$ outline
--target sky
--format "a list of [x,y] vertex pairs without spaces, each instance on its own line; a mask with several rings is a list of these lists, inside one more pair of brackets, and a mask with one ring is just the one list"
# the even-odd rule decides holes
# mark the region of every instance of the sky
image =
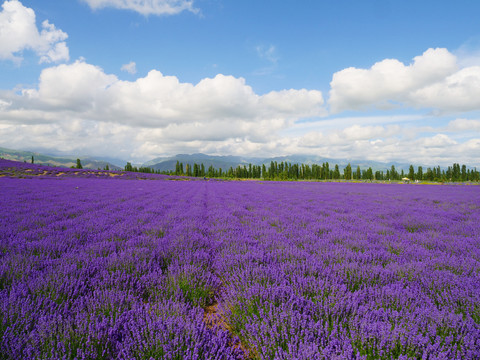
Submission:
[[381,0],[281,0],[62,0],[0,0],[0,146],[60,155],[112,157],[140,163],[156,157],[187,153],[264,157],[303,154],[339,159],[364,160],[446,166],[455,162],[480,168],[480,2],[476,0],[441,1]]

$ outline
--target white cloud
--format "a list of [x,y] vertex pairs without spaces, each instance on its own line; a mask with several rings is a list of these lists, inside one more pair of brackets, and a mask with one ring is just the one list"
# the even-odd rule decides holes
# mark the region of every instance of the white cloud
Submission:
[[464,119],[456,119],[449,122],[447,127],[446,130],[452,132],[469,132],[471,133],[480,132],[480,120]]
[[121,68],[121,70],[133,75],[137,73],[136,64],[135,62],[131,62],[127,64],[124,64]]
[[120,9],[131,10],[139,13],[143,15],[172,15],[177,14],[183,11],[190,11],[195,13],[199,11],[193,7],[193,0],[82,0],[85,2],[93,9],[99,9],[109,7]]
[[276,47],[273,45],[266,46],[262,45],[258,45],[255,49],[259,58],[265,63],[265,61],[267,66],[254,70],[253,73],[254,75],[259,76],[271,75],[276,69],[279,58]]
[[4,100],[2,100],[0,98],[0,111],[3,111],[6,110],[9,106],[10,108],[11,102],[8,102]]
[[[36,122],[26,123],[24,118],[0,124],[0,132],[1,146],[13,148],[48,149],[52,151],[61,151],[72,154],[115,155],[126,160],[145,161],[160,155],[170,155],[180,153],[191,153],[228,154],[252,156],[266,156],[294,154],[312,154],[339,159],[362,160],[366,159],[389,162],[396,161],[426,165],[451,165],[454,161],[480,167],[478,156],[480,149],[480,137],[476,137],[465,141],[456,140],[442,133],[425,136],[421,134],[421,129],[409,124],[350,126],[343,128],[310,130],[302,135],[283,135],[270,126],[284,127],[273,120],[264,122],[264,130],[257,130],[256,123],[240,122],[229,123],[219,120],[177,124],[173,123],[163,128],[149,128],[126,124],[102,122],[76,117],[70,112],[63,111],[56,114],[56,118],[44,123]],[[295,129],[296,124],[286,124],[291,128]],[[409,132],[415,132],[415,136],[409,136]],[[439,132],[443,129],[438,127],[434,131]]]
[[273,45],[266,47],[262,45],[258,45],[256,48],[257,53],[260,58],[268,61],[273,64],[276,64],[278,60],[278,57],[276,53],[276,47]]
[[34,89],[30,89],[24,92],[28,98],[36,98],[40,104],[50,106],[48,111],[63,110],[76,111],[79,115],[83,112],[90,111],[95,107],[109,86],[113,85],[117,80],[117,76],[105,74],[101,68],[91,65],[81,61],[77,61],[72,64],[63,64],[55,67],[51,67],[43,70],[40,76],[40,82],[38,91]]
[[472,38],[468,40],[457,49],[454,52],[458,59],[458,63],[463,67],[480,66],[480,38],[479,37],[475,38]]
[[480,66],[475,66],[462,69],[455,73],[433,84],[428,85],[413,92],[409,96],[409,102],[418,107],[429,107],[446,111],[462,112],[480,109]]
[[[480,124],[478,120],[459,118],[448,123],[433,116],[411,115],[319,118],[326,115],[322,93],[316,90],[290,89],[259,95],[243,79],[220,74],[212,78],[206,78],[195,84],[182,82],[175,76],[167,76],[156,70],[133,81],[124,81],[96,66],[79,59],[71,64],[63,64],[43,69],[37,87],[20,90],[0,91],[0,147],[59,150],[67,153],[115,155],[127,159],[147,160],[160,155],[200,152],[208,153],[264,156],[306,153],[335,158],[363,159],[447,165],[457,161],[479,167],[478,158]],[[375,73],[387,73],[391,67],[407,72],[421,72],[415,76],[405,75],[397,86],[382,85],[409,105],[414,102],[408,95],[420,90],[414,88],[429,89],[457,76],[462,79],[468,79],[462,69],[446,75],[445,59],[449,54],[433,51],[416,59],[410,67],[400,64],[387,62],[376,68]],[[430,94],[425,90],[425,99],[432,99],[440,96]],[[458,85],[463,88],[466,80],[459,80]],[[379,94],[374,101],[387,99]],[[433,59],[438,55],[439,66]],[[401,91],[408,88],[407,96]],[[442,106],[451,106],[446,102]]]
[[[327,131],[310,131],[304,135],[280,139],[276,141],[277,146],[273,152],[300,153],[314,154],[339,159],[362,160],[366,159],[390,163],[395,161],[427,166],[440,165],[445,166],[457,162],[468,164],[472,166],[479,166],[478,153],[480,146],[480,137],[461,142],[455,140],[446,135],[441,133],[430,136],[421,136],[421,128],[413,128],[396,125],[384,127],[359,126]],[[360,135],[347,138],[354,129],[365,136]],[[410,132],[415,132],[415,136],[410,136]],[[435,130],[440,131],[440,127]]]
[[[478,155],[480,152],[480,138],[475,138],[477,139],[472,139],[465,142],[466,143],[459,144],[458,148],[458,152],[462,155],[460,155],[462,159],[474,159],[478,159]],[[472,164],[476,165],[478,169],[480,165],[477,160],[477,162],[472,162]]]
[[69,60],[69,51],[65,41],[69,35],[58,29],[46,19],[42,24],[42,29],[40,33],[36,26],[36,17],[34,11],[30,8],[23,6],[21,2],[16,0],[5,1],[2,6],[3,10],[0,13],[0,59],[11,60],[19,63],[22,59],[21,54],[23,50],[33,50],[40,58],[40,63],[60,62]]
[[368,126],[354,125],[341,130],[340,138],[344,141],[348,141],[365,140],[376,139],[386,137],[391,137],[399,133],[400,129],[399,125],[382,126],[378,125],[374,126]]
[[425,138],[421,140],[425,148],[439,148],[444,149],[449,146],[457,144],[456,142],[447,135],[443,134],[438,134],[432,137],[426,138]]
[[460,68],[455,56],[445,49],[429,49],[420,56],[415,57],[413,63],[407,66],[395,59],[387,59],[375,64],[369,69],[348,68],[334,74],[331,83],[329,103],[332,111],[337,112],[348,110],[362,110],[370,107],[385,108],[399,106],[405,106],[419,108],[432,108],[438,113],[444,112],[457,113],[480,110],[480,66],[471,66]]
[[308,90],[304,89],[300,90],[289,89],[291,90],[273,91],[264,95],[260,99],[260,103],[264,106],[271,108],[286,116],[292,116],[297,118],[302,117],[314,117],[328,115],[322,106],[324,102],[323,97],[321,92],[317,90]]
[[355,109],[360,109],[371,106],[381,107],[396,102],[408,101],[410,94],[414,91],[443,80],[457,70],[456,57],[445,49],[429,49],[420,56],[415,57],[412,64],[407,66],[395,59],[387,59],[375,64],[369,69],[348,68],[335,73],[332,79],[329,103],[333,112]]
[[12,91],[0,93],[0,122],[21,125],[41,124],[59,126],[72,121],[93,121],[99,124],[108,122],[112,127],[127,126],[134,132],[141,134],[145,141],[157,142],[167,140],[179,142],[206,141],[221,142],[230,139],[264,143],[280,130],[288,127],[300,118],[308,116],[319,116],[324,114],[322,93],[315,90],[293,89],[258,95],[246,84],[244,79],[219,74],[213,78],[205,78],[196,84],[182,83],[174,76],[165,76],[158,71],[152,69],[145,77],[132,81],[121,81],[115,75],[107,74],[99,67],[78,60],[72,64],[64,64],[44,69],[41,74],[38,88],[24,89],[20,95]]
[[324,137],[322,133],[318,131],[311,131],[299,138],[299,146],[303,148],[317,148],[325,145],[325,141]]

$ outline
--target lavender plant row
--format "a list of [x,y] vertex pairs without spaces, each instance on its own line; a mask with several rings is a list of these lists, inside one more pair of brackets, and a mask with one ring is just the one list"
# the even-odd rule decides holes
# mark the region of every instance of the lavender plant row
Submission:
[[[324,183],[290,183],[120,180],[113,178],[0,178],[0,359],[417,359],[480,359],[480,188],[476,186],[448,186]],[[205,324],[204,308],[218,302],[218,324]]]

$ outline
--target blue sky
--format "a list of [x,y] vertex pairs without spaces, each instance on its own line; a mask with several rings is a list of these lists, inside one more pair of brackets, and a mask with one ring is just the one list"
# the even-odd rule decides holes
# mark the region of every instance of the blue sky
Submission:
[[479,167],[480,138],[480,1],[344,1],[100,0],[1,1],[0,16],[0,146],[57,153],[116,157],[137,161],[179,153],[203,153],[265,156],[295,154],[312,154],[335,158],[403,161],[427,165],[447,165],[455,161]]

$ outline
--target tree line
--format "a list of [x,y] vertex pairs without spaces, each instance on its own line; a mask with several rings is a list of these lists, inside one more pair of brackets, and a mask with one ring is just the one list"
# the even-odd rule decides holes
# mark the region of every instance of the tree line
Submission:
[[146,167],[136,168],[129,163],[124,167],[126,171],[196,177],[243,179],[284,180],[358,180],[397,181],[406,178],[410,181],[457,182],[472,181],[476,182],[480,181],[480,174],[476,168],[470,169],[465,165],[461,165],[457,163],[442,169],[440,166],[423,168],[422,166],[415,167],[410,165],[408,171],[398,170],[393,164],[387,171],[379,170],[375,171],[370,167],[362,170],[359,165],[355,169],[349,164],[341,170],[337,163],[331,166],[327,161],[321,164],[300,164],[296,163],[271,161],[270,164],[256,165],[240,165],[224,170],[220,168],[215,168],[211,164],[207,169],[203,163],[199,164],[195,163],[193,165],[177,161],[174,171],[161,171]]

